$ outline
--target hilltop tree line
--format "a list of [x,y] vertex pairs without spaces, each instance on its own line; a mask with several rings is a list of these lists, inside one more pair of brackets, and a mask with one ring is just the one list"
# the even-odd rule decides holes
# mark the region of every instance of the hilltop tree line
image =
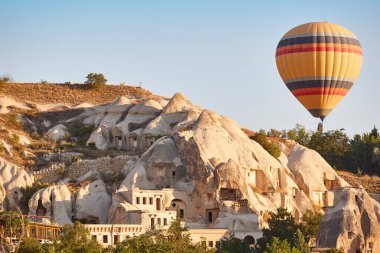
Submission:
[[260,130],[259,134],[264,134],[267,136],[274,137],[287,138],[295,141],[300,144],[316,151],[335,169],[350,171],[359,175],[364,174],[375,174],[380,175],[380,138],[378,130],[375,125],[371,131],[361,134],[356,134],[350,139],[344,131],[344,129],[332,130],[324,132],[316,131],[307,131],[304,126],[297,124],[293,129],[286,131],[280,131],[273,129],[267,132]]
[[[83,85],[90,89],[98,89],[105,86],[107,82],[107,80],[102,73],[90,73],[86,76],[86,80]],[[10,83],[14,82],[13,78],[8,74],[6,74],[1,76],[0,77],[0,89],[1,87],[1,86],[7,84],[5,83]],[[40,83],[47,83],[47,81],[41,79]],[[65,84],[71,84],[71,82],[65,82]]]

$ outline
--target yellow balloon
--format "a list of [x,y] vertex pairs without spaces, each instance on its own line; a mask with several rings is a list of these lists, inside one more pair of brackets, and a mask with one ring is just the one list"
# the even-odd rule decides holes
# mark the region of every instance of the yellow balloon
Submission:
[[294,28],[287,32],[282,38],[278,44],[276,52],[276,64],[281,77],[288,88],[303,106],[315,117],[321,118],[322,121],[335,107],[347,93],[359,75],[362,63],[362,48],[356,36],[349,30],[341,26],[326,22],[314,22],[301,25]]

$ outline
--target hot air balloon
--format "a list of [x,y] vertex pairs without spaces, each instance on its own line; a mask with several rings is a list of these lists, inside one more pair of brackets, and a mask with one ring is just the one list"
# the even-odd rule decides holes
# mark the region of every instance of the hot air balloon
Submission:
[[294,28],[287,32],[282,38],[278,44],[276,52],[276,62],[279,73],[287,87],[303,106],[314,116],[323,120],[335,107],[347,93],[358,76],[362,65],[362,48],[356,36],[350,31],[342,26],[326,22],[313,22],[301,25]]

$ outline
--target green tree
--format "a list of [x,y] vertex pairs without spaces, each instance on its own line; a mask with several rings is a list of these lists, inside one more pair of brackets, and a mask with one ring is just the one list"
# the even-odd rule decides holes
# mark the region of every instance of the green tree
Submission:
[[99,73],[89,73],[86,77],[87,79],[85,83],[89,88],[94,89],[100,88],[106,85],[107,80],[105,78],[103,74]]
[[301,253],[298,249],[294,248],[293,249],[287,240],[280,240],[280,239],[276,237],[275,236],[271,242],[266,244],[266,250],[263,252],[268,253]]
[[245,241],[235,237],[231,236],[231,237],[221,240],[219,244],[217,245],[216,249],[216,253],[248,253],[253,252],[248,243],[245,242]]
[[294,241],[295,243],[294,248],[298,250],[301,253],[310,253],[310,249],[308,245],[305,240],[304,236],[301,231],[300,229],[297,229],[295,236],[295,240]]
[[47,245],[46,251],[53,253],[57,252],[74,253],[102,253],[102,246],[94,239],[90,238],[90,234],[87,228],[82,224],[78,222],[74,222],[74,226],[64,226],[61,238],[54,241],[51,245]]
[[322,220],[323,216],[321,213],[315,213],[311,210],[307,210],[303,215],[302,217],[302,221],[300,225],[300,229],[303,235],[304,235],[307,242],[312,238],[316,238],[318,231],[319,226]]
[[19,253],[44,253],[45,251],[43,248],[42,244],[35,238],[26,238],[28,239],[24,239],[20,244],[20,246],[18,252]]
[[345,159],[350,149],[350,144],[348,136],[344,133],[344,129],[339,130],[334,130],[322,133],[323,132],[314,132],[311,136],[309,143],[308,142],[308,147],[318,152],[331,166],[335,166],[339,169],[345,168]]
[[277,237],[280,240],[285,240],[290,243],[290,247],[295,247],[297,238],[295,236],[299,227],[290,213],[286,209],[282,208],[278,208],[276,213],[272,213],[271,217],[268,221],[268,228],[265,228],[261,231],[263,232],[263,236],[257,240],[257,252],[264,252],[267,244],[272,242],[273,238]]
[[114,251],[116,253],[132,253],[136,252],[143,253],[175,253],[179,252],[184,253],[209,253],[214,252],[210,249],[208,249],[206,243],[203,241],[193,244],[189,234],[182,225],[180,220],[178,217],[171,225],[167,231],[156,230],[152,230],[145,234],[135,237],[127,239],[117,245]]
[[288,138],[297,142],[302,145],[307,146],[308,146],[310,139],[310,133],[306,131],[305,127],[299,124],[295,124],[297,125],[292,129],[287,132]]
[[253,136],[250,137],[250,138],[258,143],[270,154],[274,157],[277,158],[281,155],[281,151],[279,146],[277,143],[268,141],[268,139],[266,135],[260,132],[258,133],[257,133]]

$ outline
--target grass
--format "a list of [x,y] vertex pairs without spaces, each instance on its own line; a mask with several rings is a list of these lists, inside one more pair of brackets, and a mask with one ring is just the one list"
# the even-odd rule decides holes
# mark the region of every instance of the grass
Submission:
[[362,185],[366,190],[367,192],[372,193],[380,193],[380,177],[378,176],[373,176],[365,175],[359,176],[351,172],[345,171],[337,171],[338,175],[342,177],[344,179],[350,184],[354,186],[358,184]]
[[86,102],[93,104],[100,104],[112,102],[117,98],[121,96],[128,96],[138,98],[148,98],[157,99],[157,96],[153,95],[150,91],[137,87],[122,85],[107,85],[98,89],[88,89],[84,84],[63,84],[41,83],[8,83],[3,85],[1,93],[7,96],[11,96],[23,101],[27,101],[35,103],[45,104],[52,103],[59,103],[75,105]]

